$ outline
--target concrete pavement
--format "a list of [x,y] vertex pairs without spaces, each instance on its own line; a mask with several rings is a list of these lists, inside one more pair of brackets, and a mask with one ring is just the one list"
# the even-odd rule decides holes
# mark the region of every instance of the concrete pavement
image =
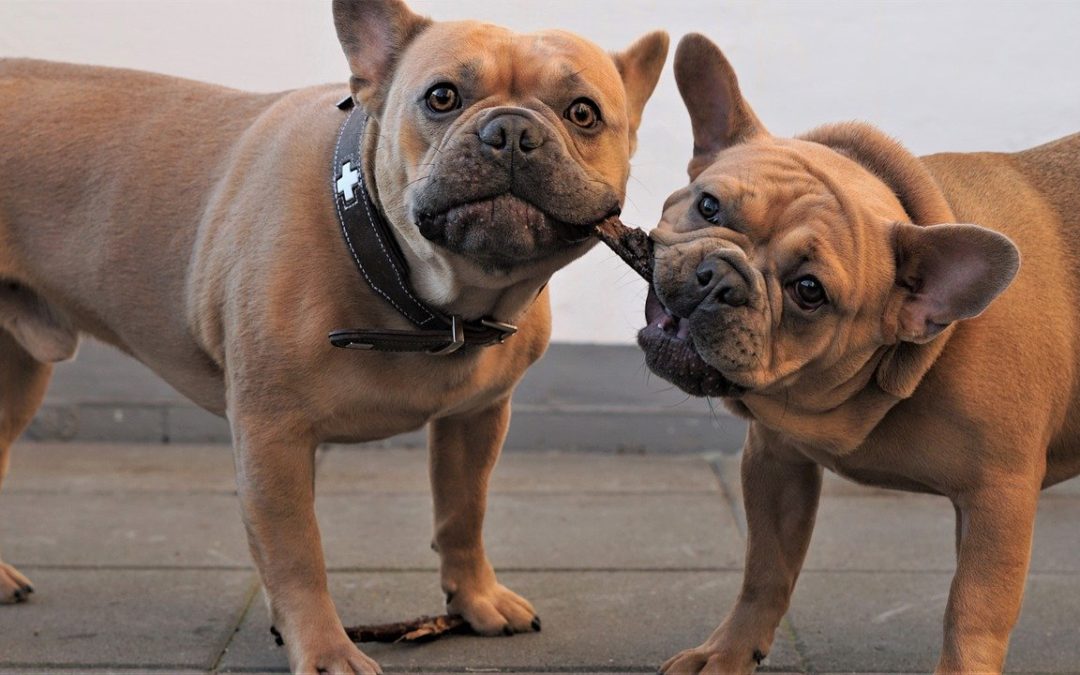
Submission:
[[[0,673],[86,671],[248,672],[280,671],[288,667],[281,649],[275,648],[243,537],[227,447],[22,442],[15,448],[11,475],[0,498],[0,536],[5,558],[31,577],[37,590],[28,604],[0,608]],[[699,643],[720,619],[738,590],[744,541],[735,458],[722,455],[620,456],[538,451],[506,453],[494,476],[487,528],[488,550],[503,581],[531,599],[545,622],[543,633],[495,639],[454,637],[423,646],[367,646],[388,672],[649,672],[674,651]],[[941,618],[952,569],[953,510],[944,499],[874,491],[829,478],[809,556],[793,604],[763,670],[798,672],[919,672],[932,670],[940,642]],[[442,611],[435,557],[428,548],[431,518],[423,450],[330,448],[320,454],[318,507],[335,600],[346,623],[386,622]],[[1011,672],[1080,672],[1080,480],[1049,491],[1041,504],[1028,595],[1007,666]]]

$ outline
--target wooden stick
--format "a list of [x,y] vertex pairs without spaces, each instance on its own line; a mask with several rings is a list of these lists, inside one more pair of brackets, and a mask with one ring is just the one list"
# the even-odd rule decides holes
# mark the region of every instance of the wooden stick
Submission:
[[637,273],[648,282],[652,282],[653,258],[653,242],[647,233],[638,228],[631,228],[622,223],[618,216],[613,216],[598,224],[595,232],[596,236]]
[[462,617],[454,615],[442,615],[438,616],[423,616],[407,621],[387,624],[358,626],[344,628],[348,636],[353,642],[374,642],[393,643],[402,642],[421,643],[437,639],[443,635],[472,633],[471,629]]

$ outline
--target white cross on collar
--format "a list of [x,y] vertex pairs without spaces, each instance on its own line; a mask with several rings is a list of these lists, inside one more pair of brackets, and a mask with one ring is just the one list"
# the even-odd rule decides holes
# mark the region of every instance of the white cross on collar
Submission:
[[352,168],[351,162],[346,162],[342,167],[342,174],[336,183],[337,190],[342,196],[345,203],[348,204],[356,200],[356,189],[359,185],[360,176],[359,172]]

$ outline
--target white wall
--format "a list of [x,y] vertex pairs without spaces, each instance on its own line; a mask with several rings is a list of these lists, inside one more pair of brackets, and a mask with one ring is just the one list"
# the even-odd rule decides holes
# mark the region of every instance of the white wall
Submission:
[[[587,35],[605,47],[617,50],[648,29],[665,28],[675,37],[693,30],[706,33],[723,47],[739,73],[747,97],[771,131],[788,135],[829,121],[862,119],[874,122],[919,153],[947,150],[1016,150],[1080,130],[1080,1],[1018,2],[915,0],[902,1],[588,0],[412,0],[414,8],[437,19],[479,17],[524,31],[559,26]],[[147,69],[262,91],[344,79],[348,73],[334,36],[328,3],[314,0],[0,0],[0,56],[26,56]],[[629,342],[640,324],[645,285],[601,248],[557,275],[553,285],[556,340],[585,342]],[[644,120],[623,220],[651,228],[668,193],[685,182],[684,168],[690,148],[688,120],[676,92],[669,65]]]

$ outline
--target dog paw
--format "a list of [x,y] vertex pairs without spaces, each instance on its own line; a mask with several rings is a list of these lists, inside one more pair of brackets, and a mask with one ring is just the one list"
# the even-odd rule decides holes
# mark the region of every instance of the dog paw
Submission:
[[666,661],[660,668],[658,672],[664,675],[716,675],[738,673],[752,673],[766,656],[761,650],[755,650],[744,656],[738,656],[711,648],[704,645],[699,647],[683,651]]
[[34,590],[30,580],[12,566],[0,561],[0,604],[14,604],[27,601]]
[[378,664],[362,652],[350,642],[302,649],[293,663],[292,672],[297,673],[309,674],[348,675],[382,675],[382,671]]
[[462,588],[447,595],[447,608],[449,613],[462,616],[477,633],[490,636],[529,632],[537,632],[541,630],[541,622],[533,607],[528,601],[499,583],[494,582],[485,588],[472,591]]

